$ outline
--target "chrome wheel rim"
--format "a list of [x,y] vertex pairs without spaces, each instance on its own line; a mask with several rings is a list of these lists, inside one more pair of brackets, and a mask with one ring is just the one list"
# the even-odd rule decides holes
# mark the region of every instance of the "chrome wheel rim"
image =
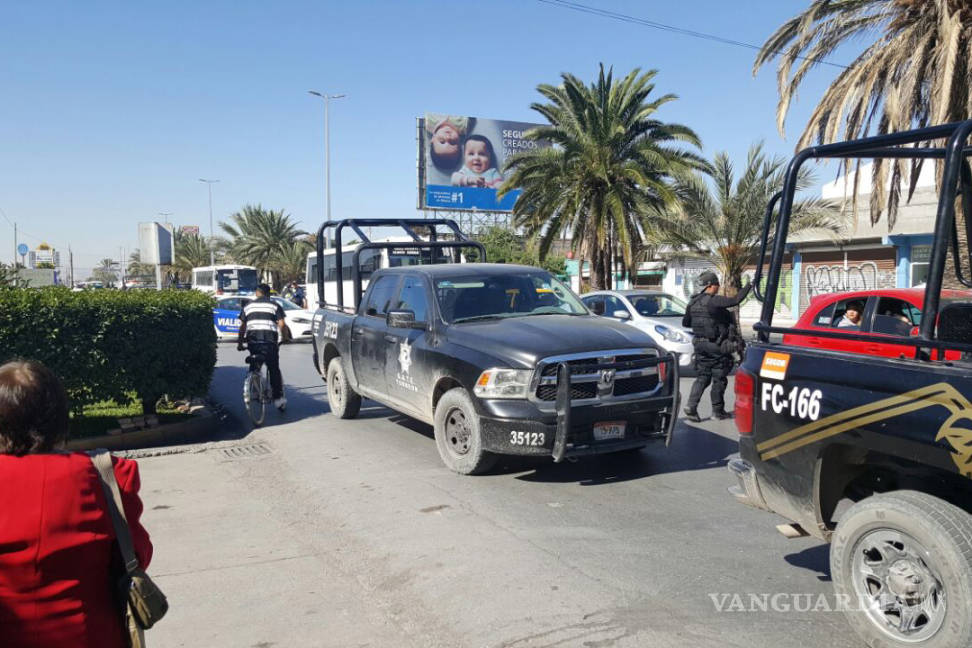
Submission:
[[942,628],[946,614],[946,595],[942,579],[927,549],[910,535],[891,529],[877,529],[866,534],[856,543],[852,563],[853,584],[858,603],[873,624],[886,634],[899,642],[916,643],[928,640]]
[[470,434],[468,422],[464,413],[460,408],[453,408],[447,413],[445,421],[445,436],[447,445],[452,453],[459,456],[465,455],[469,452],[470,446]]

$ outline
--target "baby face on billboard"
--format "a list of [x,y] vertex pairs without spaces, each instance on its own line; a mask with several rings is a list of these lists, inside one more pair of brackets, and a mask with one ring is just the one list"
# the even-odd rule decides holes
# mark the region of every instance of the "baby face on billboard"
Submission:
[[487,143],[479,140],[468,140],[465,145],[464,155],[465,159],[465,166],[475,173],[481,174],[493,167],[493,163]]
[[458,159],[460,144],[460,134],[450,123],[443,123],[436,130],[431,139],[431,145],[433,154],[443,161]]

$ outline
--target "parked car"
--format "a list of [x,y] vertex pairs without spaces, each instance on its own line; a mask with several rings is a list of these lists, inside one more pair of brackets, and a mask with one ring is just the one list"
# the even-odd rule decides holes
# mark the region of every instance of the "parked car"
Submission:
[[584,294],[581,300],[594,314],[620,321],[625,322],[649,334],[659,346],[666,350],[679,354],[679,365],[685,368],[692,365],[694,351],[691,332],[680,325],[685,312],[686,304],[672,295],[659,291],[637,290],[625,290],[623,291],[600,291]]
[[[237,339],[240,325],[239,315],[243,307],[251,301],[253,297],[226,296],[217,300],[216,306],[213,310],[213,317],[217,338],[222,340]],[[291,301],[277,296],[270,297],[283,308],[285,316],[285,325],[283,337],[283,341],[303,340],[310,341],[312,337],[312,325],[313,313],[302,309]]]
[[[789,334],[783,336],[784,344],[895,358],[912,353],[914,348],[881,341],[889,337],[905,337],[916,335],[921,321],[925,290],[921,288],[884,289],[828,294],[814,297],[798,321],[796,328],[803,329],[857,333],[874,338],[867,341],[805,336]],[[860,321],[856,327],[840,326],[848,307],[855,304],[862,309]],[[972,294],[964,291],[943,290],[941,296],[942,306],[951,301],[968,300]],[[956,351],[946,352],[946,359],[957,359],[960,354]]]

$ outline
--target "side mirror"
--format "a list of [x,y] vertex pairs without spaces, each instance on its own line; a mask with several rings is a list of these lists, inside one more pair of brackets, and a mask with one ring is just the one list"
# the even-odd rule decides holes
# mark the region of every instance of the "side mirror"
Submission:
[[424,323],[419,323],[415,321],[415,316],[414,311],[404,310],[398,311],[388,311],[386,318],[387,325],[392,328],[402,328],[409,329],[414,328],[425,329]]
[[630,313],[626,310],[620,309],[616,310],[612,313],[612,317],[622,320],[627,320],[631,318]]

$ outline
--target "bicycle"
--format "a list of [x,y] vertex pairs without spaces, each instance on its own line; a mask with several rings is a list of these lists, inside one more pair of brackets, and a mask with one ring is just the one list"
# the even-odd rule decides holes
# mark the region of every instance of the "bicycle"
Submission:
[[255,426],[260,426],[265,418],[267,404],[272,402],[272,394],[267,370],[262,354],[251,354],[245,359],[249,367],[243,386],[243,399],[248,415]]

